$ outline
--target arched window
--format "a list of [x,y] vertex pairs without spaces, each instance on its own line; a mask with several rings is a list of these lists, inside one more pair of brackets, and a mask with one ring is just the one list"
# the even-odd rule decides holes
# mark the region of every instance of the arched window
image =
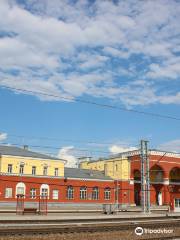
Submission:
[[74,188],[71,186],[67,186],[67,190],[66,195],[67,199],[73,199],[74,197]]
[[176,167],[175,167],[172,169],[171,170],[169,174],[169,178],[170,182],[173,182],[180,183],[180,168]]
[[98,187],[94,187],[92,191],[92,199],[94,200],[98,200],[99,198],[99,188]]
[[16,186],[16,195],[19,194],[25,195],[26,191],[26,187],[24,183],[23,182],[19,182]]
[[134,181],[135,183],[139,183],[141,180],[141,174],[139,170],[134,170]]
[[40,194],[42,198],[45,197],[47,197],[48,199],[49,195],[49,185],[45,184],[42,184],[40,188]]
[[80,199],[87,199],[87,188],[85,187],[81,187],[80,190]]
[[104,189],[104,199],[106,200],[110,200],[111,196],[111,189],[108,187]]
[[158,165],[154,165],[150,170],[150,181],[153,182],[158,182],[163,183],[163,179],[164,173],[163,169],[159,166]]

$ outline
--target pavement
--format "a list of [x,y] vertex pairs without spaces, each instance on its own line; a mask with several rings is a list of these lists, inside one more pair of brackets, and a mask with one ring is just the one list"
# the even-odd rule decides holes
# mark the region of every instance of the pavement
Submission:
[[29,220],[55,220],[72,220],[72,221],[76,219],[79,220],[88,219],[92,220],[93,219],[97,220],[98,219],[123,219],[142,218],[153,218],[157,219],[161,217],[171,216],[175,217],[180,217],[180,213],[153,213],[147,214],[141,213],[119,212],[119,213],[111,215],[106,215],[102,213],[75,213],[51,213],[47,215],[17,215],[13,213],[9,213],[5,214],[4,213],[0,213],[0,222],[3,221],[13,221],[18,220],[16,221]]

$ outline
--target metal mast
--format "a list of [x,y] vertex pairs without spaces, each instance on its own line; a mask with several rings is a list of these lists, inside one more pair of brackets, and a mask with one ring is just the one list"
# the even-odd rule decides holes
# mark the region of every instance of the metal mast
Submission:
[[142,210],[145,214],[145,212],[150,212],[150,188],[149,171],[149,165],[148,150],[148,146],[147,148],[148,141],[144,140],[141,140],[141,202]]

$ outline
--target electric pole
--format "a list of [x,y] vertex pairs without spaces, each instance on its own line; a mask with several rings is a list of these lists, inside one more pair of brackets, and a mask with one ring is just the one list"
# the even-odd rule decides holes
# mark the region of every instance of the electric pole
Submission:
[[142,210],[145,214],[146,212],[149,213],[150,211],[150,187],[149,170],[149,166],[148,149],[148,141],[144,140],[141,140],[141,202]]

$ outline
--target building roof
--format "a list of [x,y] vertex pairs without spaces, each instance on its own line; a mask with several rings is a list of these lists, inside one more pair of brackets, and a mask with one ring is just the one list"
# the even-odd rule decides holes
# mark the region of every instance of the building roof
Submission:
[[61,160],[61,159],[51,156],[50,156],[43,154],[27,150],[27,149],[17,147],[13,146],[0,146],[0,155],[8,155],[13,156],[26,157],[35,158],[46,159],[57,160]]
[[65,167],[64,170],[64,174],[65,178],[73,178],[90,179],[107,180],[113,180],[113,179],[107,176],[106,177],[103,171],[91,170],[87,169],[73,168],[69,168]]
[[[132,156],[140,155],[141,153],[140,149],[135,150],[127,151],[115,154],[108,157],[96,159],[97,160],[87,160],[81,161],[81,163],[83,162],[94,163],[92,162],[107,161],[113,161],[115,159],[125,159]],[[165,156],[169,157],[180,158],[180,153],[167,151],[156,149],[149,149],[148,152],[151,155],[153,155]]]

